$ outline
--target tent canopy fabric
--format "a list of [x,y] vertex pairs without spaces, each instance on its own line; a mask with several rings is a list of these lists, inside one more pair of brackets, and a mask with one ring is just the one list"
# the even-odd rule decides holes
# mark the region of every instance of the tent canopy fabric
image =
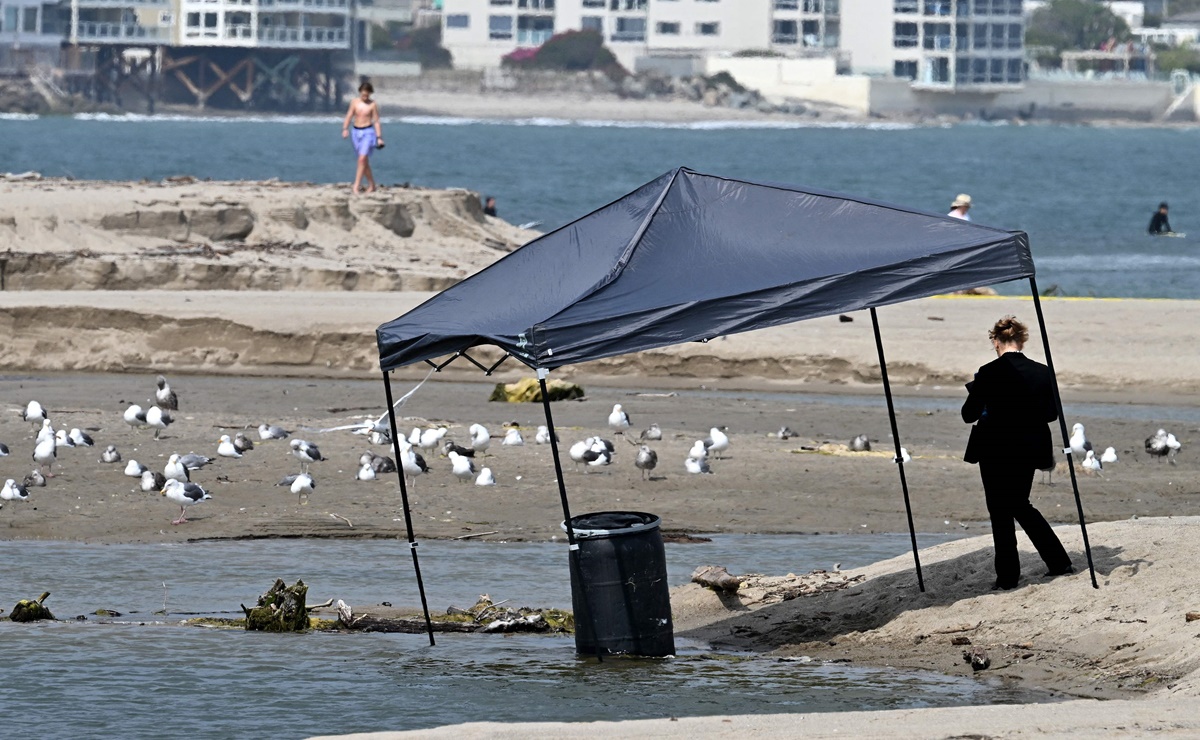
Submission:
[[935,214],[823,191],[710,176],[679,167],[614,202],[529,243],[377,330],[381,367],[385,371],[484,345],[496,345],[532,368],[550,368],[762,328],[978,286],[1032,277],[1035,270],[1025,233],[1005,231]]

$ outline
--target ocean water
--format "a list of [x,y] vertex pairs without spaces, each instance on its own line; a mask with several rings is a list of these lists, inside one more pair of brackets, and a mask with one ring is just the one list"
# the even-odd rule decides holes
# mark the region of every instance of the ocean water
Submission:
[[[926,126],[884,124],[849,126],[720,123],[642,124],[529,118],[520,122],[413,117],[384,120],[386,147],[372,163],[380,183],[465,188],[497,196],[500,215],[513,223],[539,222],[546,231],[595,210],[677,165],[719,175],[800,185],[870,197],[918,209],[944,213],[957,192],[972,194],[976,222],[1029,232],[1041,287],[1081,296],[1200,298],[1200,128],[978,125]],[[349,182],[355,165],[349,145],[340,138],[340,117],[73,116],[44,117],[0,116],[0,172],[34,171],[84,179],[136,180],[186,174],[203,178]],[[1172,203],[1171,225],[1188,238],[1155,240],[1144,233],[1153,210],[1161,200]],[[1004,293],[1026,293],[1025,283],[1000,287]]]
[[[23,564],[0,579],[0,599],[6,604],[44,589],[53,592],[47,603],[64,622],[21,625],[0,621],[0,641],[9,669],[0,685],[0,713],[7,727],[35,727],[42,738],[112,735],[127,738],[303,737],[310,734],[421,728],[466,721],[589,721],[741,713],[775,713],[993,704],[1053,700],[1047,695],[988,680],[840,664],[780,660],[756,655],[714,655],[699,644],[678,637],[675,659],[578,660],[571,636],[440,635],[432,648],[424,635],[342,634],[278,635],[178,626],[188,614],[235,614],[239,603],[249,603],[277,577],[308,582],[310,602],[343,597],[361,612],[387,598],[398,606],[418,604],[407,549],[401,541],[273,541],[110,546],[55,542],[0,542],[0,560]],[[516,605],[569,605],[565,547],[561,543],[423,542],[422,565],[433,609],[470,605],[481,591]],[[907,535],[718,537],[708,544],[667,545],[669,580],[683,583],[697,564],[724,563],[736,572],[806,570],[841,559],[848,567],[907,552]],[[70,620],[99,608],[123,612],[113,620]],[[926,546],[948,538],[922,535]]]

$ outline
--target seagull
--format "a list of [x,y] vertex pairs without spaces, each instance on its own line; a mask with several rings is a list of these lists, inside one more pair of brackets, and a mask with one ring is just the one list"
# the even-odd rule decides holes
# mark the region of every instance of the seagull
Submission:
[[1084,425],[1080,423],[1075,423],[1072,428],[1072,433],[1069,439],[1069,445],[1073,453],[1083,457],[1086,452],[1094,450],[1091,442],[1087,440],[1084,429]]
[[1118,461],[1118,457],[1116,453],[1115,448],[1110,446],[1103,452],[1100,458],[1100,462],[1106,464],[1111,463],[1115,463]]
[[124,421],[134,429],[138,429],[147,425],[147,417],[146,412],[140,405],[132,404],[125,411],[123,415]]
[[24,501],[30,497],[25,486],[17,483],[14,479],[7,479],[2,489],[0,489],[0,499],[7,501],[13,501],[15,500]]
[[444,455],[448,456],[452,450],[461,456],[468,457],[474,457],[476,451],[472,448],[466,448],[459,445],[448,439],[444,440],[442,449]]
[[168,477],[156,471],[150,470],[146,470],[141,477],[141,490],[147,492],[157,490],[161,490],[166,484]]
[[292,455],[301,461],[302,472],[307,473],[308,467],[312,462],[323,461],[325,460],[316,446],[304,440],[298,439],[293,439],[290,444]]
[[786,440],[792,437],[798,436],[790,427],[785,425],[776,433],[777,437],[782,440]]
[[730,441],[727,435],[717,427],[712,427],[710,431],[709,437],[702,441],[706,450],[709,452],[716,453],[716,458],[721,459],[720,453],[728,449],[730,445]]
[[466,482],[474,477],[476,472],[473,460],[470,458],[463,457],[454,452],[450,452],[448,456],[451,461],[453,474],[460,479],[460,481]]
[[639,441],[657,441],[662,439],[662,432],[660,426],[656,423],[652,423],[649,428],[642,431],[639,436]]
[[635,466],[642,471],[642,478],[645,480],[649,471],[651,471],[656,467],[658,458],[656,452],[646,445],[641,445],[635,459]]
[[157,406],[151,406],[145,413],[146,424],[155,428],[154,439],[158,439],[160,432],[166,429],[174,420],[170,413]]
[[415,489],[415,481],[418,476],[428,472],[428,467],[424,459],[420,454],[415,452],[409,444],[403,443],[400,447],[400,464],[405,474],[409,477]]
[[370,444],[375,445],[390,445],[391,441],[390,430],[380,431],[371,430],[368,437]]
[[84,432],[77,428],[72,428],[68,436],[69,440],[73,443],[73,446],[84,447],[90,447],[94,446],[94,441],[92,437]]
[[1098,472],[1102,470],[1102,465],[1100,460],[1096,458],[1093,450],[1088,449],[1085,457],[1082,463],[1082,467],[1086,470],[1094,472]]
[[195,483],[185,483],[171,479],[165,482],[164,486],[161,490],[161,494],[176,503],[180,504],[181,510],[180,517],[172,522],[174,526],[188,521],[185,515],[185,507],[193,505],[212,498],[208,492]]
[[396,472],[396,464],[391,458],[385,457],[368,450],[361,455],[359,461],[361,465],[369,465],[375,473],[387,473]]
[[46,478],[39,470],[35,469],[24,477],[23,485],[28,486],[42,487],[46,486]]
[[180,455],[176,453],[170,456],[164,468],[163,473],[165,478],[178,480],[182,482],[190,482],[190,475],[188,469],[181,461]]
[[708,464],[707,460],[689,457],[684,460],[686,471],[691,474],[711,474],[712,472]]
[[127,464],[124,470],[124,475],[134,478],[141,478],[142,474],[149,469],[135,460],[131,459]]
[[417,446],[424,450],[433,450],[445,436],[448,430],[444,427],[426,429],[421,432],[419,444]]
[[507,430],[501,444],[504,446],[524,446],[524,440],[520,432],[520,430],[514,427]]
[[33,460],[46,468],[46,477],[55,477],[51,471],[53,462],[56,458],[56,439],[52,436],[37,443],[32,456]]
[[549,430],[546,425],[541,425],[537,427],[537,431],[535,437],[535,443],[539,445],[548,444],[551,440]]
[[176,393],[169,386],[164,376],[158,375],[156,379],[156,383],[157,389],[155,393],[156,402],[159,407],[169,410],[178,410],[178,402]]
[[309,474],[305,473],[300,473],[292,482],[290,486],[291,492],[297,494],[299,502],[307,506],[309,496],[314,490],[316,486],[315,482]]
[[588,451],[590,446],[588,441],[584,440],[576,442],[572,445],[568,452],[569,456],[576,463],[577,469],[580,463],[585,462],[584,456]]
[[495,486],[496,482],[493,473],[489,467],[483,467],[475,481],[475,486]]
[[38,401],[34,400],[30,400],[22,414],[22,418],[27,422],[40,425],[44,421],[48,420],[48,414]]
[[593,437],[588,440],[590,444],[586,451],[583,454],[583,461],[590,467],[603,467],[611,464],[615,455],[615,450],[612,442],[598,437]]
[[361,465],[355,476],[356,480],[363,481],[368,481],[375,480],[376,474],[369,461]]
[[57,446],[64,447],[74,447],[75,445],[73,441],[68,436],[67,430],[60,429],[55,434],[55,441]]
[[860,434],[853,438],[848,445],[850,451],[857,452],[870,451],[870,442],[868,436],[865,434]]
[[[220,456],[234,458],[241,458],[242,454],[237,450],[229,435],[222,435],[218,441],[217,454]],[[293,448],[296,446],[293,443]]]
[[118,463],[123,459],[120,453],[114,445],[108,445],[102,453],[101,462],[106,463]]
[[488,430],[480,424],[476,423],[470,426],[468,430],[471,436],[471,447],[477,452],[486,452],[490,444],[490,434]]
[[0,457],[9,455],[10,451],[7,445],[3,443],[0,443]]
[[41,442],[48,438],[57,438],[57,432],[56,432],[48,419],[43,419],[41,428],[38,433],[36,438],[36,442]]
[[187,467],[189,471],[194,470],[198,470],[213,462],[213,458],[193,453],[181,455],[180,462]]
[[236,450],[241,453],[254,449],[254,442],[242,432],[237,432],[233,439],[233,445]]
[[622,404],[615,404],[612,411],[608,417],[608,425],[616,434],[623,434],[625,429],[629,429],[631,422],[629,416],[622,408]]
[[[899,461],[905,463],[910,463],[912,459],[906,448],[902,447],[901,446],[900,451]],[[894,456],[893,460],[896,461],[897,460]]]
[[706,458],[708,450],[704,443],[704,440],[697,440],[690,449],[688,454],[688,458],[691,459],[701,460]]
[[292,433],[278,426],[265,424],[260,424],[258,428],[259,435],[261,440],[285,439]]

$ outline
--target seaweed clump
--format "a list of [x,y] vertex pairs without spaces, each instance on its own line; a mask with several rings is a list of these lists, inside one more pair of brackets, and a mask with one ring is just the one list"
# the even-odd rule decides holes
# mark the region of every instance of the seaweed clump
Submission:
[[258,599],[257,605],[253,608],[241,607],[246,615],[245,630],[250,631],[281,632],[292,632],[308,630],[310,626],[306,601],[308,586],[299,579],[294,586],[287,586],[281,579],[277,579],[271,588]]
[[49,596],[51,592],[44,592],[37,600],[21,600],[14,606],[8,618],[14,622],[29,622],[43,620],[55,620],[54,616],[43,603]]

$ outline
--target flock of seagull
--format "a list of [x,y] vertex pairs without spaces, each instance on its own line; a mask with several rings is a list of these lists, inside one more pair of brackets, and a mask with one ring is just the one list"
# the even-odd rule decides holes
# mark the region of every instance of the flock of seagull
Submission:
[[[487,456],[493,437],[487,428],[477,423],[469,425],[467,445],[460,445],[447,438],[447,427],[414,428],[408,437],[397,440],[399,463],[369,450],[360,455],[355,479],[366,482],[399,469],[412,485],[431,469],[421,452],[440,451],[450,463],[450,473],[460,481],[478,486],[496,486],[496,477],[491,468],[477,463]],[[93,437],[78,428],[55,430],[45,408],[38,401],[30,401],[22,412],[22,419],[38,426],[32,457],[37,466],[20,482],[8,478],[0,490],[0,501],[27,501],[30,487],[46,486],[60,447],[94,447]],[[180,506],[180,515],[171,522],[176,525],[187,522],[187,508],[213,498],[191,475],[216,460],[203,454],[171,454],[161,472],[129,459],[123,474],[139,480],[142,491],[155,491]],[[637,449],[632,463],[643,479],[652,478],[660,457],[649,444],[663,439],[663,433],[658,424],[652,424],[632,439],[630,417],[621,404],[615,404],[607,418],[608,429]],[[174,420],[172,413],[178,410],[178,397],[160,374],[156,380],[155,403],[146,409],[134,403],[123,412],[123,420],[135,429],[153,428],[155,440]],[[326,460],[315,443],[295,438],[289,440],[290,453],[300,462],[300,472],[286,476],[275,485],[289,489],[303,505],[318,486],[309,466]],[[707,437],[695,440],[683,461],[683,470],[692,475],[712,474],[711,460],[720,460],[732,445],[723,427],[711,427]],[[568,449],[569,458],[585,473],[614,464],[618,449],[612,440],[596,435],[574,442]],[[1110,446],[1097,456],[1082,424],[1076,423],[1068,443],[1086,471],[1099,473],[1104,465],[1118,462],[1116,450]],[[1161,429],[1144,441],[1147,455],[1173,463],[1182,445],[1173,434]],[[255,442],[245,432],[219,437],[215,456],[237,459],[255,448]],[[388,427],[383,424],[386,414],[375,420],[316,432],[346,429],[369,435],[371,444],[391,444]],[[262,424],[258,428],[259,442],[288,439],[293,433],[276,425]],[[518,425],[507,426],[499,445],[503,447],[523,446],[526,442]],[[101,463],[118,464],[123,457],[114,445],[108,445],[101,455]],[[850,451],[870,450],[870,440],[861,434],[849,443]],[[551,443],[549,427],[539,426],[533,440],[538,445]],[[776,435],[784,440],[797,435],[785,426]],[[0,442],[0,456],[9,455],[9,448]],[[900,450],[904,463],[912,460],[905,449]]]

